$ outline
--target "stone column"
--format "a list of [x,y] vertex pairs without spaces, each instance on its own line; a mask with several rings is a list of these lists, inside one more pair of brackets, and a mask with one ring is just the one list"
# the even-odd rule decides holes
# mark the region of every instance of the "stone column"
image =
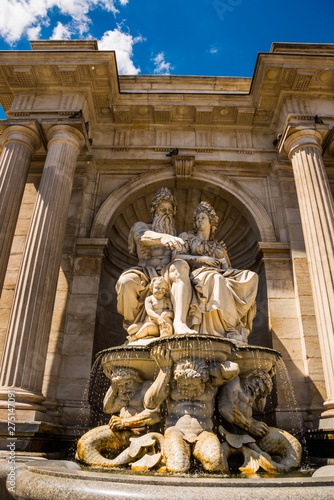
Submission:
[[292,163],[307,255],[309,264],[312,289],[314,301],[325,380],[327,395],[327,399],[324,404],[328,408],[321,416],[329,420],[321,422],[322,427],[333,427],[334,423],[334,203],[322,157],[321,141],[322,137],[318,130],[302,128],[289,135],[285,141],[284,146]]
[[81,133],[72,126],[62,125],[54,125],[49,131],[48,151],[21,265],[10,318],[0,372],[1,378],[0,399],[7,399],[7,389],[12,387],[16,394],[16,409],[42,410],[40,403],[46,398],[41,394],[50,328],[68,212],[77,157],[83,137]]
[[9,125],[3,133],[5,140],[0,160],[0,295],[2,290],[14,234],[21,203],[32,157],[40,142],[37,133],[26,126],[20,125]]

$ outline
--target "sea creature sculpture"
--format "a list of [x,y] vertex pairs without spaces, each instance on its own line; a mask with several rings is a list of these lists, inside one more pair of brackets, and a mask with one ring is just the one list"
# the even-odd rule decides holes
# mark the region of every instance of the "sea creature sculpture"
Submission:
[[241,377],[236,377],[221,388],[219,396],[219,412],[224,421],[229,427],[229,432],[220,425],[219,430],[226,443],[223,447],[226,461],[232,453],[242,453],[244,457],[244,463],[239,469],[246,473],[253,473],[260,467],[269,472],[291,470],[299,466],[302,452],[302,448],[298,440],[286,431],[267,426],[264,422],[257,421],[252,417],[253,409],[263,411],[266,403],[266,399],[273,386],[271,378],[274,372],[269,373],[260,369],[246,371]]
[[150,381],[143,381],[138,371],[132,368],[116,367],[112,372],[108,374],[111,380],[111,385],[104,399],[104,412],[112,414],[109,424],[92,429],[82,436],[78,442],[76,458],[87,465],[106,467],[112,467],[118,465],[118,463],[103,456],[109,453],[120,452],[130,445],[131,438],[139,435],[145,432],[145,427],[150,426],[160,421],[160,415],[159,408],[152,411],[143,407],[143,399],[147,389],[150,385]]
[[119,432],[117,431],[112,431],[108,425],[104,425],[93,428],[82,436],[79,440],[77,446],[76,460],[80,461],[87,465],[101,467],[113,467],[117,465],[114,461],[105,457],[108,454],[114,453],[127,447],[130,443],[130,439],[134,434],[130,431]]
[[[164,438],[162,434],[155,432],[151,432],[147,434],[139,437],[131,437],[129,446],[113,460],[114,466],[131,465],[131,470],[142,471],[154,468],[161,462],[163,455],[163,448]],[[161,451],[156,451],[155,446],[158,445]]]
[[299,441],[287,431],[273,427],[269,427],[268,431],[262,438],[257,440],[257,444],[259,448],[270,455],[270,456],[276,458],[274,463],[278,471],[285,472],[297,468],[300,464],[302,453],[302,447]]

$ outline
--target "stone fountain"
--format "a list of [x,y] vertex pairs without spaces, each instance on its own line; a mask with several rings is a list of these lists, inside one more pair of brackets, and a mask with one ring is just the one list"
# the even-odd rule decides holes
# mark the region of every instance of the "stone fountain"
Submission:
[[[137,222],[129,233],[129,249],[138,259],[138,266],[124,271],[117,282],[118,312],[122,315],[128,336],[126,344],[101,351],[98,357],[110,384],[103,401],[104,412],[111,415],[109,423],[92,429],[81,437],[77,446],[76,461],[89,467],[89,473],[76,463],[64,462],[28,465],[18,470],[16,498],[63,498],[64,490],[70,499],[138,498],[180,498],[182,494],[190,498],[241,498],[245,494],[250,498],[259,498],[260,493],[281,499],[282,489],[292,488],[306,498],[314,498],[313,485],[320,493],[318,481],[311,479],[281,479],[274,476],[278,473],[290,471],[299,467],[303,448],[294,436],[253,417],[253,412],[264,412],[267,396],[271,393],[279,353],[272,349],[248,345],[248,339],[256,312],[257,276],[253,271],[232,269],[224,242],[215,241],[214,234],[219,222],[215,210],[204,201],[195,209],[193,230],[178,236],[174,225],[176,202],[168,188],[160,188],[153,199],[151,207],[152,224]],[[238,468],[244,479],[234,479],[230,476]],[[267,479],[259,479],[258,470],[267,475]]]
[[124,272],[117,282],[118,310],[123,316],[128,341],[124,346],[108,349],[100,353],[102,368],[112,383],[104,398],[104,412],[112,414],[109,424],[92,429],[79,440],[76,459],[87,465],[105,467],[127,466],[136,471],[154,470],[170,473],[188,473],[198,464],[207,473],[230,473],[230,457],[240,454],[243,458],[239,468],[245,474],[253,474],[260,468],[268,472],[287,471],[299,466],[302,452],[300,443],[290,434],[253,418],[253,409],[263,412],[267,397],[272,389],[278,352],[248,345],[247,340],[254,316],[258,279],[254,272],[232,269],[224,243],[214,239],[218,218],[212,206],[205,202],[200,203],[194,212],[193,231],[176,236],[174,221],[176,202],[168,188],[160,188],[153,199],[151,210],[152,224],[136,223],[130,231],[129,250],[138,257],[139,266]]
[[[233,454],[243,455],[243,462],[238,469],[246,474],[253,474],[260,468],[268,472],[287,471],[299,466],[301,458],[301,444],[287,432],[266,425],[252,418],[252,407],[263,410],[266,398],[272,388],[272,377],[275,372],[275,364],[280,353],[271,349],[248,346],[237,346],[229,340],[211,336],[189,335],[164,337],[144,346],[130,344],[121,348],[111,348],[100,353],[102,366],[111,380],[111,386],[105,397],[104,408],[106,412],[114,413],[115,407],[122,405],[117,416],[113,415],[109,424],[92,429],[79,440],[77,458],[89,466],[110,467],[128,466],[134,471],[157,470],[161,472],[188,473],[196,462],[207,472],[230,473],[229,458]],[[112,454],[116,457],[112,459],[106,458]]]

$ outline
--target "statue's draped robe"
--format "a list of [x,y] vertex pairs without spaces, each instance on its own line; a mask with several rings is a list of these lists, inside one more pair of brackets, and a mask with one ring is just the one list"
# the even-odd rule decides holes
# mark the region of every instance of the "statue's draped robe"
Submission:
[[[189,312],[189,325],[200,333],[225,337],[227,332],[239,332],[245,339],[252,328],[252,322],[255,316],[256,310],[255,302],[258,284],[258,275],[250,270],[224,269],[210,266],[206,264],[195,264],[191,269],[190,277],[193,287],[193,294]],[[186,243],[185,253],[195,256],[200,255],[222,259],[227,257],[225,248],[218,242],[214,240],[206,241],[202,240],[190,232],[179,235]]]

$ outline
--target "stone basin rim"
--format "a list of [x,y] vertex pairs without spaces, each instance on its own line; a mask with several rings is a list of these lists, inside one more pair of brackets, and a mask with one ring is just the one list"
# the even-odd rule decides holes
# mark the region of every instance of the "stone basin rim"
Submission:
[[129,344],[107,348],[101,351],[96,354],[96,359],[108,353],[127,352],[149,352],[156,345],[167,342],[172,343],[179,342],[183,340],[198,340],[218,342],[226,345],[230,347],[232,352],[246,352],[244,351],[253,352],[257,351],[260,352],[266,352],[271,354],[275,354],[278,358],[283,358],[280,352],[271,348],[251,345],[239,346],[230,340],[214,336],[202,335],[177,335],[179,336],[165,337],[153,341],[149,344],[142,346],[132,346]]
[[[291,487],[292,485],[305,486],[334,486],[334,477],[301,477],[277,478],[273,477],[253,478],[242,478],[218,477],[201,477],[197,475],[190,476],[180,475],[156,475],[134,474],[111,473],[92,470],[57,470],[53,467],[48,466],[47,461],[42,461],[45,463],[31,464],[22,464],[19,469],[21,474],[25,470],[33,474],[84,481],[97,480],[104,483],[108,482],[123,483],[135,483],[154,485],[172,485],[176,486],[187,483],[194,484],[194,479],[197,486],[201,487],[212,486],[228,486],[232,487],[247,486],[252,487],[267,486],[274,486]],[[69,463],[78,465],[75,461]]]
[[272,348],[259,346],[249,345],[245,345],[247,346],[234,346],[234,347],[233,351],[240,352],[246,352],[244,351],[253,352],[257,351],[260,352],[265,352],[267,353],[276,355],[278,358],[282,358],[282,354],[278,351]]

